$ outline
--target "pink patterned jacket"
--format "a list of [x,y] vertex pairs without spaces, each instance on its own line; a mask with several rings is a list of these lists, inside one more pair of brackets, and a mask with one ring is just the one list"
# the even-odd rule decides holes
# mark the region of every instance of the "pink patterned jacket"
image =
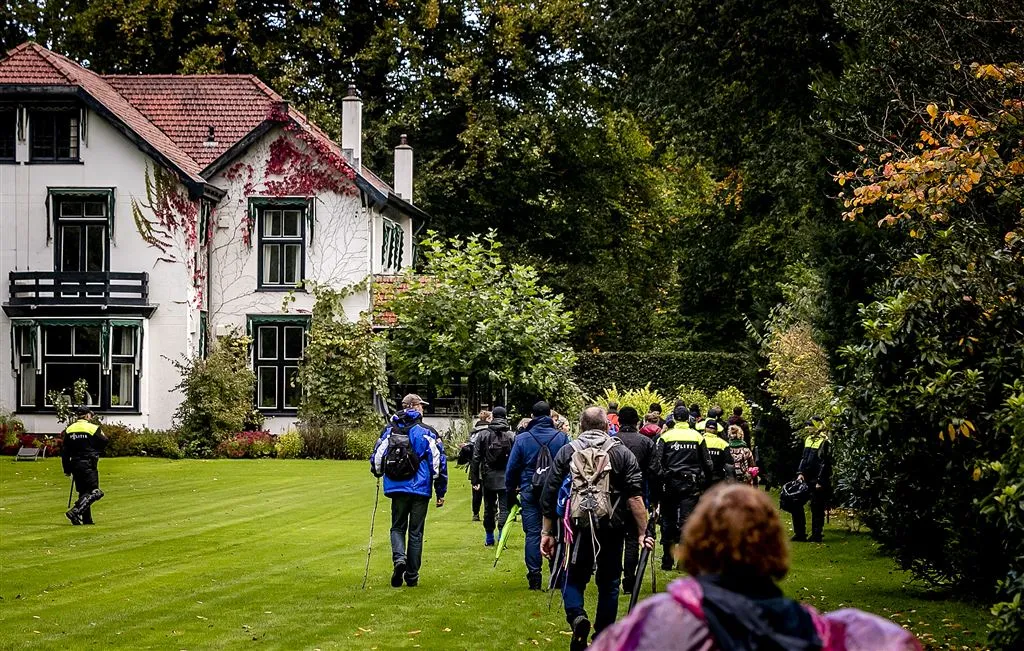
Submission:
[[[667,593],[658,594],[641,602],[628,617],[603,631],[591,647],[591,651],[718,651],[718,647],[705,621],[702,605],[703,592],[699,583],[691,578],[677,579],[669,584]],[[921,651],[922,647],[913,635],[889,620],[855,609],[845,609],[822,615],[810,606],[804,605],[813,620],[824,651]]]

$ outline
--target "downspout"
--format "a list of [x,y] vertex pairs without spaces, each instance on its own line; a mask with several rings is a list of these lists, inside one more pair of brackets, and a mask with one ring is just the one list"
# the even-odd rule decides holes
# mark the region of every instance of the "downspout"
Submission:
[[207,220],[206,251],[207,262],[206,277],[206,293],[205,300],[207,316],[205,323],[205,331],[203,336],[208,354],[212,344],[212,312],[211,308],[212,294],[213,258],[213,236],[216,231],[213,221],[215,213],[213,205],[211,206]]

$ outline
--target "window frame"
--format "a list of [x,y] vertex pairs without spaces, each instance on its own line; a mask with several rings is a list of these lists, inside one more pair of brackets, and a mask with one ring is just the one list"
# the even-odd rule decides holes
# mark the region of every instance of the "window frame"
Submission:
[[[70,106],[56,106],[52,107],[37,106],[28,108],[29,117],[28,150],[28,163],[80,163],[82,146],[81,127],[83,118],[81,109]],[[41,135],[38,130],[43,128],[38,119],[40,115],[66,115],[69,121],[68,130],[68,156],[59,156],[58,123],[56,119],[48,126],[49,135],[52,139],[52,152],[48,155],[39,155],[36,151],[36,141]]]
[[[8,126],[10,129],[10,141],[11,147],[10,156],[5,156],[0,149],[0,164],[5,163],[17,163],[18,135],[18,128],[21,109],[15,106],[9,105],[0,105],[0,144],[4,143],[4,131]],[[5,117],[9,112],[11,115],[9,120]]]
[[[256,381],[254,400],[254,407],[266,416],[293,416],[297,414],[301,401],[301,385],[297,387],[299,400],[292,406],[287,405],[289,377],[293,374],[297,375],[304,356],[310,322],[309,318],[302,316],[282,316],[281,318],[253,315],[249,320],[252,339],[251,361]],[[264,374],[272,373],[275,386],[274,406],[264,406]],[[298,356],[289,355],[293,350],[288,347],[288,333],[293,330],[300,330],[301,349]],[[270,356],[264,348],[264,332],[273,332],[274,355]]]
[[[16,322],[11,325],[19,330],[18,335],[12,338],[16,372],[17,413],[55,413],[55,407],[47,401],[47,379],[52,367],[63,365],[83,365],[94,366],[98,377],[97,392],[90,406],[99,414],[141,414],[141,354],[143,346],[142,323],[127,325],[117,319],[94,319],[72,324],[55,319],[56,323],[41,320],[28,325]],[[97,328],[100,332],[99,350],[94,354],[77,354],[78,341],[77,328]],[[124,365],[129,367],[130,384],[127,388],[131,397],[131,404],[115,404],[114,377]],[[70,332],[70,354],[47,351],[47,341],[54,328],[67,328]],[[123,354],[113,350],[115,334],[119,329],[122,337],[131,337],[131,354]],[[23,400],[29,388],[35,402],[29,404]]]
[[[258,230],[257,239],[257,291],[293,291],[300,290],[305,279],[306,263],[306,227],[307,207],[291,202],[276,203],[272,202],[259,203],[256,209],[257,215],[256,226]],[[281,278],[279,283],[266,282],[264,274],[265,268],[268,263],[265,259],[265,246],[277,246]],[[284,257],[287,246],[299,246],[299,257],[294,284],[284,283]],[[267,214],[280,213],[281,235],[267,235]],[[296,212],[297,218],[298,235],[285,235],[285,212]]]
[[381,255],[380,263],[383,273],[400,273],[403,267],[404,247],[404,230],[400,223],[385,216],[382,220]]
[[[79,239],[79,268],[81,265],[83,252],[88,256],[88,233],[90,227],[102,227],[103,259],[102,269],[90,273],[104,273],[110,271],[111,241],[111,208],[108,196],[104,194],[66,194],[54,193],[49,197],[53,207],[54,241],[54,272],[70,271],[64,269],[64,226],[81,225],[81,234],[85,235],[85,244]],[[78,203],[82,205],[81,216],[64,216],[63,211],[64,204]],[[103,216],[89,216],[85,214],[87,204],[99,204],[103,206]]]

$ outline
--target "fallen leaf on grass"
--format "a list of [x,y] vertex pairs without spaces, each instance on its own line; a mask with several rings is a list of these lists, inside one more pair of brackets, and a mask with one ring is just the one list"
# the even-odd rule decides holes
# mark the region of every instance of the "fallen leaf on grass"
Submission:
[[373,632],[372,631],[372,629],[357,627],[359,630],[365,633]]
[[203,620],[207,620],[208,618],[203,616],[197,615],[197,619]]
[[451,629],[447,627],[442,630],[445,632],[451,632]]
[[421,633],[421,630],[416,630],[410,631],[406,634],[411,635],[416,635]]

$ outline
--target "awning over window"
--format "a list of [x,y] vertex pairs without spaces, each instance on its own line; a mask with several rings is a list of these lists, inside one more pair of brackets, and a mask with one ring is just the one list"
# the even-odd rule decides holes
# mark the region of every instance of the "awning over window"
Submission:
[[51,231],[52,227],[53,203],[51,199],[55,196],[84,197],[103,197],[107,204],[107,216],[109,236],[113,240],[114,232],[114,221],[116,188],[88,188],[76,187],[72,188],[62,187],[48,187],[47,191],[46,204],[47,226],[47,242],[49,243],[52,239]]
[[66,327],[99,327],[101,331],[100,345],[103,374],[109,374],[112,362],[110,345],[111,327],[124,327],[134,329],[135,344],[134,348],[135,364],[135,371],[137,375],[141,372],[142,360],[141,354],[143,339],[143,321],[139,319],[102,319],[44,318],[42,319],[12,319],[11,339],[12,367],[16,372],[18,368],[18,337],[23,329],[29,328],[33,351],[33,363],[37,374],[41,374],[41,340],[40,329],[45,326]]

